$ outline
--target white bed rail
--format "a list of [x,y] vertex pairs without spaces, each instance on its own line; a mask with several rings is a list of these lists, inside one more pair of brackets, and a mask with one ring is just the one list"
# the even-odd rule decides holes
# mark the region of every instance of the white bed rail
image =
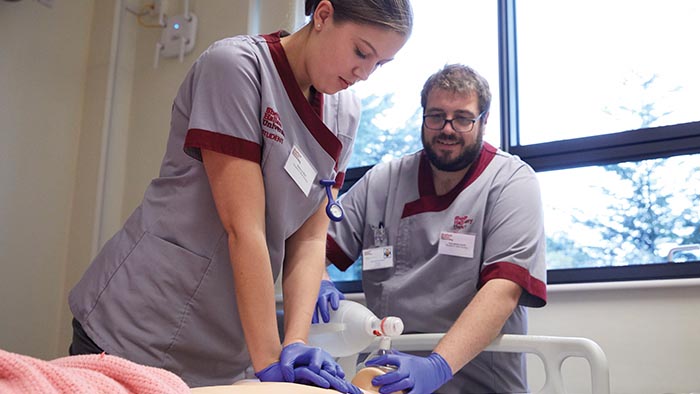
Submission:
[[[609,370],[607,358],[598,344],[587,338],[504,334],[499,336],[487,347],[485,351],[506,352],[518,352],[535,354],[542,360],[546,376],[544,386],[536,393],[541,394],[566,394],[561,369],[565,360],[570,357],[580,357],[587,360],[591,369],[592,393],[599,394],[610,394]],[[392,338],[392,348],[401,351],[431,351],[445,334],[407,334]],[[354,376],[358,355],[353,355],[337,360],[346,373],[349,380]],[[370,352],[378,347],[377,339],[361,353]]]

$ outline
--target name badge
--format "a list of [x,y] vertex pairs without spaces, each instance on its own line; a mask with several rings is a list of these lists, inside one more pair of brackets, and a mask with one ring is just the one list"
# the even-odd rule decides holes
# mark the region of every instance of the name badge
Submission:
[[299,148],[295,145],[292,149],[284,167],[285,171],[289,174],[303,193],[308,197],[310,190],[317,173],[316,169],[312,165],[306,158]]
[[368,249],[364,249],[362,253],[363,257],[362,265],[364,271],[393,267],[393,246],[382,246]]
[[440,233],[440,238],[438,248],[438,252],[439,254],[470,258],[474,258],[474,248],[476,236],[473,234],[468,234],[454,233],[444,231]]

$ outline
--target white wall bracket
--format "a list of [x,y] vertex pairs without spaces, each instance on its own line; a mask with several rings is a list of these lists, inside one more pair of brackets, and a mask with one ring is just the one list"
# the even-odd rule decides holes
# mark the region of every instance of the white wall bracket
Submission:
[[189,12],[185,14],[172,16],[167,17],[160,39],[156,45],[156,50],[154,62],[154,68],[158,68],[159,58],[161,56],[167,58],[178,57],[180,62],[184,62],[184,55],[190,53],[194,48],[196,40],[197,22],[197,18],[195,14]]

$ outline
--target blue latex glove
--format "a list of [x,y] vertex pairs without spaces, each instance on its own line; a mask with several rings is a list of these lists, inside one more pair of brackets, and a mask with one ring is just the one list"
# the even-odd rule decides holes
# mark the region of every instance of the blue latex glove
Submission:
[[280,355],[280,368],[284,381],[315,385],[315,386],[334,389],[343,393],[361,394],[361,390],[342,379],[346,376],[342,369],[336,362],[332,356],[321,348],[309,346],[302,343],[293,343],[284,347]]
[[309,346],[301,342],[297,342],[288,345],[283,348],[280,357],[280,363],[283,375],[286,381],[292,381],[294,369],[298,367],[306,367],[313,372],[318,374],[322,369],[334,376],[338,376],[342,379],[345,375],[342,369],[331,355],[322,349],[317,347]]
[[384,394],[406,390],[406,394],[427,394],[432,393],[452,378],[452,372],[450,367],[443,357],[434,352],[429,357],[420,357],[395,351],[392,353],[386,354],[366,362],[365,365],[369,366],[392,365],[396,366],[397,370],[372,378],[372,385],[380,386],[379,393]]
[[262,382],[283,382],[285,381],[283,377],[279,362],[276,362],[271,364],[262,370],[255,373],[255,376]]
[[339,306],[339,301],[345,298],[344,294],[337,289],[331,281],[326,280],[322,280],[321,283],[316,305],[312,319],[312,324],[319,323],[319,314],[320,314],[322,321],[327,323],[330,319],[330,311],[328,307],[330,303],[330,307],[334,310],[337,310]]
[[[322,370],[318,373],[313,372],[307,367],[298,367],[294,369],[293,379],[287,382],[291,382],[325,388],[334,388],[345,393],[362,394],[360,389],[348,383],[341,378],[330,374],[329,372]],[[279,362],[275,362],[262,370],[254,374],[261,382],[286,382],[282,374],[281,366]]]
[[[298,367],[294,369],[295,379],[296,383],[311,385],[319,387],[334,389],[342,393],[357,394],[363,394],[361,390],[357,387],[337,376],[332,375],[323,369],[317,374],[313,372],[307,367]],[[319,384],[319,377],[326,381],[329,385],[323,385]]]

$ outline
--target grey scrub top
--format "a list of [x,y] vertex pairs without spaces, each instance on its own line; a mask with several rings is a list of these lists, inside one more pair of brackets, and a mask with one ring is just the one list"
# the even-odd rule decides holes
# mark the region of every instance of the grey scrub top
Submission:
[[[250,363],[238,313],[226,233],[219,219],[201,159],[202,148],[260,163],[264,179],[266,206],[266,237],[274,279],[281,273],[285,242],[326,200],[325,190],[319,183],[319,179],[332,179],[341,184],[354,140],[360,112],[358,100],[348,91],[326,96],[317,92],[311,101],[307,100],[299,88],[280,42],[280,33],[267,35],[231,37],[214,43],[198,58],[182,84],[173,105],[169,139],[159,176],[151,182],[140,205],[113,238],[108,241],[69,296],[70,309],[91,338],[107,352],[143,364],[167,369],[177,374],[191,386],[230,384]],[[294,145],[302,152],[317,172],[307,197],[283,168]]]
[[[327,259],[343,270],[361,256],[363,249],[393,246],[393,267],[363,270],[362,279],[367,305],[378,316],[400,316],[405,324],[404,333],[446,333],[485,282],[497,278],[504,278],[519,284],[523,290],[519,305],[504,326],[502,333],[523,334],[527,333],[527,316],[524,306],[540,307],[546,303],[546,286],[545,241],[539,185],[532,169],[519,159],[485,143],[478,158],[455,188],[443,196],[436,196],[431,170],[426,154],[422,151],[374,167],[345,194],[340,199],[346,214],[345,221],[330,224]],[[516,393],[526,391],[525,361],[523,354],[482,352],[440,389],[439,393]],[[438,253],[442,232],[474,236],[473,257],[462,257]]]

